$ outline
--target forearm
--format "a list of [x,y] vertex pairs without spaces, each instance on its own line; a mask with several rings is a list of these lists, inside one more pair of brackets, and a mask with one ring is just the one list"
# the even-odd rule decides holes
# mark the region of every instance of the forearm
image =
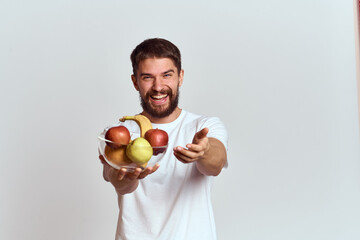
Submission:
[[203,174],[206,175],[211,176],[215,176],[219,175],[226,162],[227,158],[226,150],[223,144],[218,140],[214,138],[209,138],[209,148],[200,159],[196,162],[198,170]]

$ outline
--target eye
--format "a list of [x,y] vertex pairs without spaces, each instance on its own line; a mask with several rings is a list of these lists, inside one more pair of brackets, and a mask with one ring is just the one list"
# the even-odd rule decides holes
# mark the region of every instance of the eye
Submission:
[[144,80],[150,80],[152,78],[150,76],[146,76],[146,75],[141,78]]

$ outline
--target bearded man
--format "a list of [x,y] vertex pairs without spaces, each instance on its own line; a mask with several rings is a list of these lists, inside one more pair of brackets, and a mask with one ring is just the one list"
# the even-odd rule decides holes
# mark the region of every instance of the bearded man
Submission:
[[[118,195],[119,215],[116,236],[116,240],[212,240],[216,239],[215,223],[211,201],[211,188],[214,177],[220,174],[223,168],[227,166],[227,146],[228,136],[224,125],[219,118],[204,116],[188,112],[178,106],[179,98],[179,90],[184,80],[184,71],[181,67],[181,55],[179,49],[168,40],[157,38],[145,40],[134,49],[131,55],[133,73],[131,77],[134,87],[139,93],[143,110],[141,114],[150,119],[154,128],[158,128],[167,132],[169,136],[168,148],[166,152],[160,155],[162,163],[145,169],[137,168],[132,171],[123,168],[119,170],[113,168],[105,162],[103,156],[99,156],[104,166],[104,179],[113,185]],[[131,121],[122,122],[131,132],[139,131],[138,127]]]

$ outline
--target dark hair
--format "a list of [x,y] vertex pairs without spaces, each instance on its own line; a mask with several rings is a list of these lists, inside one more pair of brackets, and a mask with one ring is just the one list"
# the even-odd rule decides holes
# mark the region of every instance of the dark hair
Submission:
[[145,40],[136,47],[133,51],[130,56],[132,64],[133,69],[133,73],[136,77],[136,72],[138,68],[140,62],[146,59],[151,58],[171,58],[177,68],[179,75],[181,68],[181,55],[179,50],[174,44],[169,41],[165,39],[157,38],[153,38]]

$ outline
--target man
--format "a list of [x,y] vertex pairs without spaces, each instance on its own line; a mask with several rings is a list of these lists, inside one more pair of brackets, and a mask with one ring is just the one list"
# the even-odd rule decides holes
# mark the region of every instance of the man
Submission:
[[[139,93],[143,110],[141,114],[149,118],[152,123],[153,127],[165,130],[169,136],[168,150],[162,155],[161,166],[157,164],[142,171],[139,167],[131,172],[124,169],[117,170],[111,167],[100,157],[104,166],[104,178],[114,186],[118,195],[119,210],[119,216],[116,239],[127,240],[145,240],[149,239],[164,240],[202,240],[209,240],[216,239],[216,233],[210,193],[213,177],[218,175],[227,163],[227,133],[225,127],[218,118],[201,116],[186,111],[178,107],[179,89],[183,82],[184,72],[181,68],[181,57],[180,52],[176,46],[167,40],[155,38],[145,40],[134,49],[131,55],[133,70],[132,81],[135,88]],[[121,123],[134,131],[131,121]]]

